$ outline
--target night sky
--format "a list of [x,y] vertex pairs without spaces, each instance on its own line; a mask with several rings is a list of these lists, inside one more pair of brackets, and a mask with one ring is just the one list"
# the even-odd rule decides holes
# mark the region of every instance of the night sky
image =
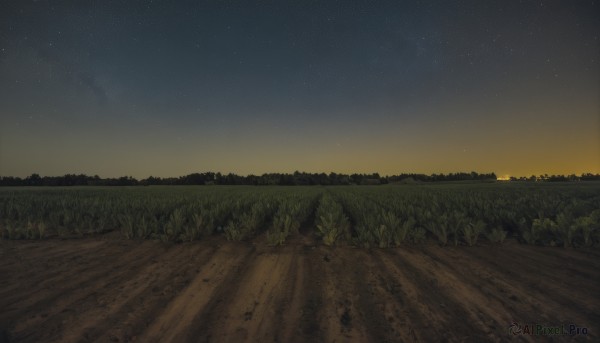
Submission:
[[523,176],[544,174],[600,173],[600,1],[273,1],[196,1],[174,3],[170,1],[8,1],[0,2],[0,176],[25,176],[35,173],[52,176],[75,172],[108,177],[131,175],[135,177],[176,176],[205,171],[245,174],[271,172],[321,172],[398,174],[404,172],[431,173],[472,171]]

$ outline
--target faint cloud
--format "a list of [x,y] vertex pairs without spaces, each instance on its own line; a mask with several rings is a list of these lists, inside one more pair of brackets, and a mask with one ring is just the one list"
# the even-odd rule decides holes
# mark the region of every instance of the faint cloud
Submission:
[[84,73],[78,73],[76,76],[81,84],[86,86],[90,91],[92,91],[95,96],[100,104],[103,105],[107,104],[108,100],[107,94],[105,89],[101,86],[99,84],[96,79],[92,75]]
[[61,77],[76,86],[83,86],[94,95],[100,105],[106,105],[108,102],[108,96],[105,88],[101,86],[95,77],[90,73],[78,69],[76,63],[70,62],[62,59],[57,54],[53,53],[51,48],[41,47],[36,50],[39,57],[41,59],[52,66],[56,72],[57,70]]

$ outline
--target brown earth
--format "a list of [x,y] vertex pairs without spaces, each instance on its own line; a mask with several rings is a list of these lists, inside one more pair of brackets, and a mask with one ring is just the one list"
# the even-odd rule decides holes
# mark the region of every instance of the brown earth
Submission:
[[[316,244],[312,237],[300,235],[282,247],[267,247],[262,236],[251,243],[232,243],[218,237],[199,242],[176,244],[153,241],[129,241],[105,237],[65,240],[25,241],[0,241],[0,342],[310,342],[420,342],[549,341],[600,341],[600,255],[599,251],[525,246],[509,240],[502,246],[440,247],[432,242],[422,246],[387,249],[367,249],[344,246],[331,248]],[[569,336],[508,335],[511,322],[551,325],[573,324],[587,328],[587,335]]]

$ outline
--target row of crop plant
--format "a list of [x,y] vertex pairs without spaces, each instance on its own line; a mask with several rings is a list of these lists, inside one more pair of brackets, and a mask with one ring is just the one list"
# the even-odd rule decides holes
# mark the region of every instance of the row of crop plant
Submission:
[[86,193],[74,192],[68,196],[57,192],[43,192],[20,191],[11,193],[3,193],[0,199],[0,235],[6,238],[13,239],[25,238],[30,239],[36,238],[40,239],[50,236],[56,236],[82,235],[88,233],[99,233],[117,226],[115,215],[120,206],[126,205],[125,200],[114,194],[110,194],[99,192]]
[[[372,219],[366,220],[360,217],[373,217],[375,212],[380,223],[386,215],[385,211],[390,211],[403,221],[414,217],[416,230],[426,228],[429,236],[438,240],[440,244],[461,244],[474,245],[481,236],[494,243],[501,243],[508,234],[527,244],[575,246],[589,246],[600,243],[600,196],[598,189],[564,188],[559,192],[549,188],[531,189],[471,186],[463,188],[423,187],[403,187],[336,189],[336,193],[347,194],[343,198],[355,197],[353,202],[345,201],[345,205],[356,223],[372,223],[368,234],[363,234],[368,246],[377,234],[381,237],[381,224],[375,224]],[[361,198],[371,200],[375,205],[361,202]],[[356,225],[360,229],[369,225]]]
[[[211,188],[191,187],[187,188],[167,187],[158,188],[129,188],[123,189],[101,188],[35,190],[23,189],[0,193],[0,237],[11,239],[42,239],[48,237],[72,237],[118,230],[127,238],[148,238],[172,241],[186,241],[199,239],[217,232],[223,232],[228,222],[233,216],[249,209],[257,196],[254,189],[229,187]],[[275,192],[273,190],[266,190],[261,193]]]
[[[7,239],[41,239],[49,237],[78,237],[118,230],[128,239],[160,239],[166,241],[192,241],[220,233],[230,240],[247,240],[264,233],[269,244],[280,245],[302,225],[312,225],[325,244],[331,245],[339,243],[385,247],[421,242],[427,238],[436,240],[442,245],[473,245],[483,238],[490,242],[500,243],[508,236],[526,244],[556,246],[600,246],[600,185],[513,186],[485,185],[428,185],[376,187],[257,187],[237,186],[201,187],[57,188],[17,188],[0,190],[0,237]],[[314,222],[307,223],[314,216]]]
[[273,218],[273,221],[266,234],[268,244],[273,246],[282,245],[289,236],[298,233],[301,225],[306,225],[313,212],[322,192],[309,191],[311,192],[305,192],[291,193],[279,203],[278,209]]
[[341,241],[348,241],[350,238],[350,223],[348,218],[345,214],[342,205],[333,198],[329,192],[327,192],[322,195],[315,213],[315,225],[317,229],[317,234],[325,245],[331,246]]
[[474,245],[483,233],[492,242],[502,242],[506,236],[506,231],[490,227],[482,219],[470,215],[464,206],[459,206],[453,197],[447,194],[438,192],[434,189],[423,190],[411,189],[406,192],[384,193],[377,196],[368,193],[363,196],[377,204],[373,207],[389,212],[388,217],[405,218],[408,233],[414,232],[415,241],[421,241],[425,239],[425,235],[435,238],[442,245],[452,244],[456,245],[461,244]]
[[[60,237],[79,236],[117,230],[130,239],[159,239],[167,241],[190,241],[223,232],[228,239],[237,240],[249,239],[259,233],[272,218],[275,212],[291,216],[294,222],[304,220],[314,208],[314,200],[320,189],[292,190],[288,188],[225,187],[213,188],[182,188],[164,187],[160,188],[127,189],[97,188],[52,190],[46,189],[20,189],[9,192],[0,193],[0,237],[11,239],[40,239],[56,236]],[[276,218],[278,223],[286,218]]]
[[348,213],[353,224],[352,237],[351,242],[356,245],[367,247],[377,246],[381,248],[385,248],[393,246],[399,246],[408,241],[419,243],[425,239],[425,233],[423,228],[417,227],[414,217],[400,213],[395,212],[386,206],[382,206],[369,198],[360,196],[351,191],[340,190],[334,193],[336,198],[340,201],[345,211]]

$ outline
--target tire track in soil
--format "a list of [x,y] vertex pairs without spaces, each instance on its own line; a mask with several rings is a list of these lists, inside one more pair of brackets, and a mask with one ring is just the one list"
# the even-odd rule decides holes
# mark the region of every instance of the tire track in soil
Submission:
[[357,258],[353,248],[345,247],[333,247],[319,246],[312,257],[316,259],[313,263],[322,265],[322,304],[319,317],[324,325],[324,337],[326,342],[340,341],[351,342],[381,341],[383,335],[375,330],[368,329],[379,324],[376,320],[385,319],[380,317],[375,319],[367,317],[366,313],[373,314],[371,309],[367,309],[373,302],[368,287],[364,282],[364,277],[357,268],[362,263]]
[[[507,340],[507,326],[511,320],[525,319],[550,324],[563,324],[555,318],[589,327],[588,337],[567,337],[573,340],[596,339],[600,320],[600,300],[597,293],[600,268],[594,254],[568,250],[545,250],[524,246],[442,248],[429,244],[422,248],[379,249],[367,250],[343,246],[333,248],[317,246],[305,236],[290,239],[290,244],[274,248],[256,244],[226,242],[221,239],[164,246],[156,242],[118,241],[101,241],[104,245],[78,241],[51,242],[46,248],[45,241],[21,248],[12,242],[0,243],[0,258],[16,254],[13,264],[5,263],[0,271],[12,276],[4,285],[14,290],[10,298],[18,297],[30,303],[13,308],[3,306],[7,300],[0,297],[0,338],[4,331],[17,341],[182,341],[234,341],[244,337],[252,341],[300,342],[363,341],[391,342],[406,341],[480,341]],[[58,286],[49,290],[39,286],[45,277],[51,276]],[[502,332],[499,337],[489,330],[490,324],[497,325],[500,320]],[[78,250],[77,243],[97,247],[100,252]],[[21,280],[37,285],[32,288],[13,286]],[[47,258],[46,254],[56,255],[56,248],[62,251],[59,258]],[[43,262],[65,264],[58,269]],[[516,336],[517,341],[540,337]],[[27,254],[26,262],[18,262],[21,254]],[[574,272],[567,270],[570,264],[577,264]],[[521,268],[513,268],[515,263],[526,264]],[[561,339],[565,337],[543,337],[548,340]],[[32,278],[23,279],[24,272]]]
[[73,254],[77,254],[80,249],[87,250],[95,249],[103,245],[110,248],[110,246],[103,244],[106,241],[92,240],[69,241],[57,240],[48,240],[17,242],[19,241],[7,241],[1,240],[1,245],[0,253],[5,257],[0,265],[0,269],[15,263],[38,261],[37,255],[44,255],[46,259],[56,259]]
[[[402,342],[423,342],[425,341],[418,331],[418,328],[429,326],[423,311],[416,308],[424,305],[420,303],[416,303],[416,296],[413,297],[409,294],[416,294],[414,285],[410,284],[407,277],[400,272],[395,266],[391,266],[389,262],[377,252],[375,254],[376,265],[373,266],[374,270],[379,269],[381,274],[377,275],[378,281],[376,285],[377,298],[382,299],[383,303],[382,311],[390,324],[393,324],[398,339]],[[437,341],[441,341],[443,336],[439,335]]]
[[[72,280],[77,277],[81,277],[85,271],[95,271],[98,266],[106,265],[106,269],[112,269],[111,264],[120,257],[120,251],[113,255],[113,259],[107,261],[101,260],[99,255],[95,257],[96,263],[89,265],[85,265],[78,269],[74,272],[69,269],[69,261],[64,261],[66,268],[69,272],[66,274],[61,274],[60,271],[54,271],[51,273],[56,275],[49,280],[44,280],[42,276],[30,281],[28,279],[27,292],[23,292],[23,287],[19,287],[20,292],[13,292],[13,296],[4,296],[0,298],[1,304],[4,308],[10,310],[9,306],[18,303],[21,308],[28,306],[34,306],[36,301],[46,300],[50,297],[48,289],[55,289],[58,285],[63,284],[64,280]],[[37,274],[43,266],[39,264],[31,268],[33,274]],[[59,289],[53,293],[60,294],[64,291]],[[45,256],[39,257],[38,255],[38,259],[45,259]],[[132,249],[131,254],[137,251]],[[36,286],[31,287],[32,283]]]
[[[19,249],[19,247],[13,247],[11,251],[2,251],[3,260],[7,260],[10,262],[0,267],[0,269],[7,268],[14,271],[14,265],[18,265],[22,268],[18,276],[29,279],[30,276],[43,277],[54,274],[57,267],[64,267],[64,261],[68,261],[71,259],[96,257],[99,253],[104,252],[114,251],[117,245],[104,241],[98,241],[84,240],[80,242],[76,241],[40,241],[33,250],[23,249]],[[40,270],[40,264],[47,268]],[[0,245],[9,243],[0,241]],[[40,256],[43,256],[43,261],[40,261]]]
[[[497,289],[497,292],[493,292],[489,289],[483,288],[487,296],[493,296],[500,300],[504,299],[507,305],[519,298],[522,299],[532,298],[531,294],[526,293],[522,288],[516,287],[514,282],[510,282],[507,276],[514,275],[515,271],[513,270],[502,272],[495,268],[493,268],[477,259],[467,256],[464,252],[460,253],[451,249],[444,249],[439,248],[429,251],[438,262],[447,266],[447,268],[455,270],[457,275],[466,275],[471,274],[475,271],[480,280]],[[566,292],[570,296],[568,298],[578,303],[577,308],[587,308],[592,312],[594,309],[589,301],[590,297],[583,296],[581,291],[574,292],[575,287],[557,287],[562,284],[555,278],[561,279],[560,276],[552,278],[545,276],[549,286],[545,287],[544,292],[551,288],[556,287],[556,290],[564,297]],[[497,253],[513,254],[505,250],[501,247],[486,248],[486,254],[491,250],[497,250]],[[539,317],[539,308],[532,307],[531,311],[535,313]],[[460,262],[453,264],[445,262],[450,260]],[[523,306],[532,304],[522,302]],[[600,274],[595,278],[600,279]],[[517,292],[520,297],[515,297]],[[592,291],[591,294],[599,294]],[[589,279],[594,279],[590,275]]]
[[563,262],[567,260],[572,263],[574,267],[580,267],[583,271],[587,271],[595,265],[593,262],[599,258],[600,254],[590,248],[575,248],[553,247],[525,244],[514,241],[507,241],[502,246],[509,247],[520,254],[524,254],[529,259],[535,259],[545,262],[550,259],[556,262]]
[[[457,281],[452,276],[424,257],[422,252],[407,248],[390,251],[395,258],[391,260],[400,268],[407,271],[409,278],[416,281],[418,289],[417,299],[428,302],[432,311],[442,315],[443,330],[448,333],[444,340],[453,341],[499,341],[497,330],[499,326],[504,327],[504,322],[499,323],[495,316],[486,316],[480,311],[480,307],[470,300],[471,289]],[[485,299],[477,299],[485,302]]]
[[[195,341],[252,341],[295,342],[318,341],[314,327],[318,328],[318,322],[314,316],[304,317],[307,313],[305,304],[307,300],[306,289],[312,285],[312,277],[306,277],[305,270],[309,269],[306,260],[306,251],[310,250],[311,240],[305,236],[290,237],[288,244],[278,247],[266,247],[263,241],[265,237],[257,237],[254,244],[259,247],[254,253],[254,261],[231,286],[238,286],[238,291],[231,291],[235,294],[224,301],[218,300],[211,306],[198,315],[195,321],[199,323],[197,329],[188,335],[189,339]],[[309,330],[304,330],[303,323],[309,323]]]
[[[15,265],[24,266],[35,266],[40,263],[39,258],[40,255],[44,256],[45,261],[56,260],[73,255],[81,254],[81,248],[73,244],[59,245],[52,241],[41,241],[37,243],[32,243],[28,241],[22,243],[24,246],[15,245],[16,241],[10,241],[0,240],[0,254],[2,257],[0,265],[0,270],[13,270]],[[103,245],[99,240],[94,242],[81,242],[85,252],[90,251],[95,251],[102,247],[105,249],[111,248],[107,245]],[[20,275],[32,275],[31,269],[27,269]],[[31,244],[30,248],[23,248],[30,245]]]
[[358,249],[354,253],[356,257],[355,265],[356,271],[356,279],[363,282],[358,282],[360,310],[369,321],[367,329],[373,341],[382,342],[413,342],[420,341],[412,325],[416,322],[426,325],[419,312],[408,309],[406,293],[402,294],[401,285],[394,277],[393,273],[384,264],[383,260],[377,251]]
[[[512,254],[517,255],[524,261],[528,260],[533,261],[537,264],[553,264],[552,268],[553,272],[561,268],[561,272],[569,273],[569,276],[575,276],[580,275],[586,278],[592,278],[591,272],[598,268],[598,263],[593,263],[599,259],[592,256],[580,256],[577,251],[567,248],[569,251],[562,251],[566,248],[553,248],[550,250],[546,247],[531,246],[527,247],[520,244],[509,244],[503,248],[510,249]],[[567,282],[571,278],[561,278],[562,282]],[[598,287],[597,292],[600,292],[600,287]]]
[[276,249],[281,249],[286,253],[292,253],[292,260],[288,274],[288,287],[282,287],[284,294],[275,306],[277,318],[272,319],[280,324],[275,328],[274,341],[279,342],[319,342],[323,341],[317,315],[321,302],[320,287],[314,287],[318,277],[311,265],[307,260],[315,248],[315,241],[314,234],[308,226],[303,226],[297,234],[289,236],[285,245]]
[[[128,317],[110,329],[105,332],[114,336],[114,330],[119,331],[125,341],[130,341],[142,336],[147,328],[151,326],[157,316],[156,314],[163,312],[173,300],[190,285],[193,280],[209,262],[214,254],[222,246],[218,245],[217,246],[207,249],[208,253],[204,254],[200,257],[196,257],[192,267],[188,268],[185,282],[173,285],[170,277],[166,277],[164,283],[157,286],[153,286],[149,295],[139,297],[139,306],[143,307],[143,313]],[[181,268],[185,268],[184,266],[187,261],[179,261],[172,264]],[[162,289],[162,293],[157,293]]]
[[244,272],[238,283],[231,285],[237,287],[229,300],[221,303],[217,310],[222,320],[219,320],[206,331],[194,333],[191,337],[195,336],[220,342],[264,342],[281,341],[276,326],[284,326],[285,323],[281,314],[285,299],[284,287],[295,272],[292,268],[293,264],[293,253],[274,252],[263,252],[256,255],[253,263]]
[[[441,265],[443,269],[450,271],[462,282],[472,285],[484,296],[487,297],[495,303],[490,309],[492,311],[497,311],[501,309],[511,317],[504,317],[505,321],[503,329],[506,329],[512,322],[527,318],[535,318],[539,321],[551,322],[549,317],[540,314],[538,308],[529,302],[523,301],[529,297],[522,289],[515,285],[504,279],[504,275],[496,270],[490,269],[489,265],[483,264],[478,261],[460,254],[458,254],[449,247],[443,248],[435,246],[427,246],[427,255]],[[520,340],[531,341],[530,337],[526,336],[519,336]]]
[[[528,318],[536,323],[540,317],[547,318],[555,318],[548,324],[555,325],[566,323],[575,323],[581,326],[593,327],[588,337],[598,337],[594,332],[598,332],[596,323],[600,323],[600,300],[598,294],[588,294],[585,287],[581,287],[582,284],[589,284],[589,280],[585,280],[577,287],[561,289],[557,287],[558,281],[553,277],[549,279],[549,276],[539,273],[543,266],[533,267],[527,264],[519,263],[519,259],[509,252],[502,253],[494,249],[487,249],[482,253],[481,249],[465,249],[465,254],[486,263],[502,274],[511,276],[512,283],[521,289],[522,298],[530,300],[537,311],[536,318]],[[574,306],[571,298],[576,299],[581,292],[587,296],[583,306]],[[506,266],[516,266],[521,267],[516,270]],[[595,280],[600,279],[599,275]],[[569,294],[569,298],[564,296]]]
[[278,305],[274,321],[280,320],[281,324],[276,332],[276,339],[281,342],[306,342],[306,338],[302,339],[302,326],[303,306],[306,302],[306,288],[305,280],[306,260],[305,256],[300,249],[294,249],[292,263],[289,272],[290,283],[289,288],[283,287],[285,293],[280,304]]
[[124,279],[113,287],[102,292],[96,299],[96,303],[87,311],[75,315],[67,320],[71,325],[60,335],[44,341],[64,342],[69,341],[94,341],[103,337],[113,339],[128,341],[140,334],[131,329],[141,317],[148,316],[147,310],[164,298],[174,297],[176,293],[186,286],[191,277],[191,272],[195,270],[191,264],[193,259],[200,260],[207,260],[215,249],[205,249],[201,244],[183,244],[176,249],[170,249],[156,259],[155,263],[148,264],[138,273],[131,278]]
[[581,248],[577,248],[578,253],[584,256],[589,259],[596,260],[599,258],[600,258],[600,251],[596,250],[593,250],[596,248],[590,247],[579,247]]
[[[178,295],[157,317],[141,336],[141,342],[168,342],[201,341],[199,333],[206,332],[210,326],[209,321],[216,323],[215,312],[206,318],[202,314],[213,311],[225,299],[231,294],[235,286],[239,284],[240,272],[247,269],[246,267],[251,266],[255,257],[252,253],[255,249],[244,244],[229,243],[215,253],[185,290]],[[193,324],[198,323],[202,329],[194,329]]]
[[[90,270],[94,270],[106,264],[114,263],[119,256],[120,252],[107,258],[106,256],[84,256],[73,253],[74,256],[58,260],[48,260],[40,261],[39,265],[27,268],[28,273],[24,275],[19,272],[13,273],[10,284],[0,290],[0,299],[4,299],[6,307],[15,304],[21,304],[23,301],[30,302],[34,300],[31,294],[43,293],[50,289],[55,289],[63,286],[63,281],[77,278]],[[26,286],[31,292],[27,294],[23,294],[19,290]],[[74,263],[78,264],[74,269]],[[105,257],[104,260],[98,258]],[[74,262],[75,258],[79,261]]]
[[[155,268],[156,263],[151,263],[142,267],[142,269],[130,278],[123,278],[110,287],[100,289],[95,293],[93,297],[87,297],[73,303],[73,305],[68,307],[71,311],[64,311],[52,315],[45,321],[40,326],[36,331],[28,335],[27,339],[33,341],[56,342],[71,342],[88,340],[89,336],[78,334],[78,331],[84,330],[95,320],[110,320],[102,314],[120,298],[125,298],[136,294],[127,293],[131,291],[127,286],[144,276],[149,268]],[[165,254],[157,258],[161,259],[165,257],[174,258],[178,253],[182,253],[183,249],[171,249]],[[65,300],[72,295],[65,294]]]
[[[578,307],[590,312],[600,312],[599,300],[600,284],[587,282],[590,280],[600,280],[600,264],[596,262],[595,266],[590,268],[588,273],[583,274],[571,273],[569,269],[554,263],[552,261],[534,260],[529,261],[515,253],[513,247],[496,247],[497,249],[486,249],[486,254],[481,254],[479,247],[475,249],[469,249],[466,253],[489,259],[486,255],[493,255],[493,262],[495,266],[522,279],[530,287],[542,290],[543,284],[543,293],[550,293],[551,298],[564,298],[564,294],[569,294],[569,301],[578,303]],[[587,285],[584,288],[580,287],[583,283]],[[573,292],[576,288],[578,292]],[[592,302],[590,300],[597,300]]]
[[468,314],[472,323],[477,325],[485,332],[489,339],[499,341],[506,333],[506,326],[510,324],[513,317],[497,299],[489,297],[478,289],[477,285],[479,281],[472,283],[467,280],[460,275],[456,275],[447,269],[444,264],[440,264],[433,258],[427,254],[427,250],[432,248],[428,246],[416,253],[408,250],[398,251],[398,253],[405,253],[405,256],[411,255],[411,257],[418,265],[430,268],[432,275],[435,275],[441,291],[449,298],[453,298],[456,303],[461,304],[463,308]]
[[[10,294],[17,295],[14,290],[24,286],[18,281],[26,280],[28,288],[35,284],[36,289],[30,288],[31,293],[37,293],[41,290],[47,288],[52,287],[64,279],[70,279],[83,273],[88,270],[92,270],[104,264],[111,264],[118,258],[120,253],[114,254],[115,247],[107,244],[101,246],[95,251],[90,248],[83,252],[76,247],[69,247],[75,251],[69,251],[59,257],[48,257],[39,252],[36,253],[44,255],[44,261],[39,261],[39,255],[34,255],[33,259],[37,259],[40,264],[28,264],[25,273],[19,273],[13,276],[12,280],[17,281],[10,287],[0,289],[0,299],[4,299],[7,306],[23,300],[22,298],[15,298],[10,296]],[[74,269],[72,263],[74,259],[79,259]],[[25,296],[30,299],[30,296]]]
[[[325,342],[324,329],[322,326],[321,309],[324,301],[323,298],[322,285],[323,269],[319,262],[315,260],[315,252],[316,248],[313,244],[303,246],[302,255],[302,263],[300,268],[304,271],[302,279],[300,294],[302,294],[300,317],[296,334],[292,342]],[[296,303],[301,302],[297,298]],[[288,330],[289,334],[293,330]]]
[[[402,258],[389,251],[378,250],[377,255],[381,264],[393,280],[390,287],[399,288],[405,297],[395,296],[402,302],[406,302],[411,322],[416,324],[414,329],[409,328],[412,341],[435,342],[465,341],[464,337],[457,337],[456,332],[472,332],[471,328],[460,328],[468,331],[460,331],[456,329],[453,322],[467,317],[466,313],[461,311],[462,305],[453,302],[439,295],[437,280],[421,274],[419,267],[415,268]],[[458,307],[458,315],[450,313]],[[414,317],[417,321],[412,321]]]
[[[64,282],[69,287],[54,289],[50,292],[38,292],[32,297],[29,289],[23,289],[25,299],[15,311],[8,311],[4,314],[11,318],[22,318],[17,323],[10,324],[17,340],[26,339],[31,333],[27,332],[26,327],[39,327],[56,315],[65,312],[74,312],[73,308],[79,304],[94,302],[98,293],[97,289],[109,288],[127,275],[132,269],[136,274],[141,267],[147,264],[160,253],[153,242],[145,242],[117,258],[116,264],[107,264],[101,269],[96,268],[91,272],[77,278],[67,278]],[[45,308],[49,310],[44,313],[32,313],[29,308]],[[155,249],[144,249],[148,244]],[[129,269],[125,268],[133,261]],[[29,301],[31,297],[34,301]]]
[[[64,282],[64,280],[72,280],[83,277],[87,271],[96,271],[99,266],[106,265],[106,269],[114,268],[114,262],[118,260],[121,255],[121,251],[114,253],[112,258],[107,261],[98,256],[91,257],[93,264],[77,263],[82,267],[69,269],[68,266],[72,266],[72,260],[62,261],[63,264],[67,265],[67,274],[58,271],[54,272],[55,276],[47,280],[43,279],[43,276],[37,277],[27,283],[28,292],[13,292],[13,296],[7,296],[0,298],[4,302],[4,306],[8,307],[13,304],[18,303],[22,307],[23,303],[29,304],[33,304],[41,298],[48,298],[49,290],[60,288],[54,292],[57,294],[63,293],[60,287]],[[34,274],[42,268],[48,270],[43,266],[40,263],[29,270],[34,270]],[[133,249],[128,253],[137,253],[138,249]],[[31,287],[31,283],[36,286]]]

